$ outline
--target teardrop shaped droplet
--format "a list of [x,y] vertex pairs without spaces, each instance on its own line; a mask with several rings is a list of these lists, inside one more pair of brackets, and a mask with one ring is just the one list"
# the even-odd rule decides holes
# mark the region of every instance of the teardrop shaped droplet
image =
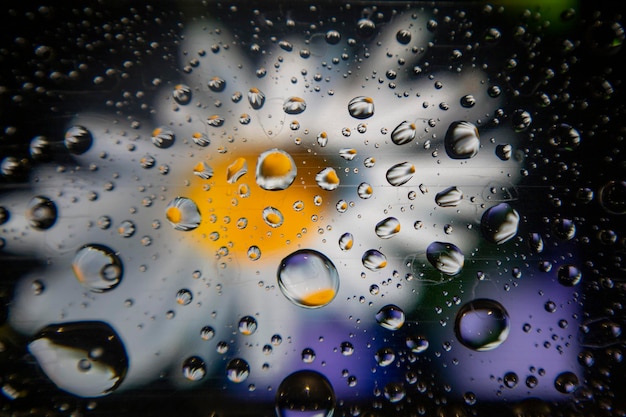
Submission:
[[320,252],[310,249],[303,249],[292,253],[282,260],[277,273],[279,288],[285,297],[298,306],[308,308],[318,308],[329,304],[335,297],[339,288],[339,276],[335,266],[330,259]]
[[42,370],[57,387],[74,395],[82,397],[99,397],[107,395],[116,390],[121,385],[128,370],[129,360],[123,343],[115,331],[109,325],[102,322],[87,322],[71,322],[59,324],[50,324],[39,331],[28,345],[29,352],[34,356]]
[[416,169],[414,165],[408,162],[403,162],[393,166],[388,170],[386,174],[386,178],[389,184],[393,186],[400,186],[408,182],[412,178],[416,171]]
[[121,260],[113,250],[106,246],[97,244],[90,244],[84,246],[78,250],[72,262],[72,270],[75,276],[81,285],[93,292],[100,293],[110,291],[119,285],[123,276],[123,266]]
[[165,214],[167,219],[176,230],[186,231],[190,231],[197,228],[200,224],[201,220],[201,214],[195,202],[189,198],[183,197],[176,197],[167,205]]
[[477,299],[464,304],[457,313],[455,323],[455,334],[458,341],[465,346],[476,351],[487,351],[492,350],[500,346],[508,337],[510,330],[510,324],[508,312],[500,303],[490,299]]
[[481,221],[481,231],[486,240],[493,243],[500,244],[507,242],[516,236],[520,219],[518,212],[511,207],[508,203],[501,203],[486,210],[482,216]]
[[436,194],[435,199],[436,204],[441,207],[455,207],[460,204],[463,199],[463,192],[455,186],[451,186],[440,192]]
[[248,95],[248,100],[251,107],[256,110],[260,109],[264,104],[265,102],[265,94],[258,89],[253,87],[249,90]]
[[391,136],[392,142],[397,145],[403,145],[409,143],[415,139],[416,133],[416,128],[415,124],[403,121],[392,131]]
[[433,242],[427,247],[427,251],[426,253],[429,263],[439,271],[445,275],[452,276],[459,274],[461,272],[464,265],[464,255],[460,249],[455,245],[451,243],[439,242]]
[[354,244],[354,239],[352,234],[348,232],[347,232],[343,234],[342,235],[339,240],[339,246],[342,251],[346,251],[351,250]]

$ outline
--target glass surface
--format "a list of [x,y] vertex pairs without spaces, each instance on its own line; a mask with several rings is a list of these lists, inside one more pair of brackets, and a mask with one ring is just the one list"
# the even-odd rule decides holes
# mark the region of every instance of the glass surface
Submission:
[[474,2],[239,3],[188,1],[174,2],[17,3],[4,7],[0,51],[0,285],[0,415],[137,416],[488,416],[625,416],[624,316],[626,179],[624,160],[624,39],[622,3],[566,0]]

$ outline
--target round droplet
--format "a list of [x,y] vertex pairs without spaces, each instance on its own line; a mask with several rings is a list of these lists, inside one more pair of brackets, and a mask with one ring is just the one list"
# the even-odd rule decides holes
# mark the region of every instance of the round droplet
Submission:
[[266,190],[283,190],[289,187],[293,182],[297,174],[297,170],[295,162],[291,156],[285,151],[278,149],[272,149],[262,153],[258,158],[256,169],[256,181],[259,186]]
[[255,245],[253,245],[248,248],[247,252],[247,256],[249,260],[255,261],[259,260],[261,256],[261,251],[259,247]]
[[253,87],[249,90],[248,95],[248,100],[251,107],[256,110],[260,109],[264,104],[265,102],[265,94],[258,89]]
[[446,133],[444,141],[446,152],[451,159],[470,159],[477,155],[480,147],[479,133],[477,127],[471,123],[464,121],[456,121],[450,125]]
[[392,131],[391,136],[392,142],[397,145],[403,145],[409,143],[415,139],[416,133],[416,128],[415,124],[403,121]]
[[343,356],[351,356],[354,352],[354,346],[349,342],[342,342],[340,346],[340,349]]
[[438,242],[432,242],[427,248],[427,258],[432,266],[445,275],[452,276],[459,274],[462,270],[464,265],[464,255],[460,249],[452,243]]
[[333,263],[323,254],[311,249],[303,249],[292,253],[281,261],[277,274],[279,287],[285,297],[298,306],[308,308],[318,308],[329,304],[335,297],[339,288],[339,275]]
[[303,362],[309,364],[315,361],[316,355],[313,349],[309,348],[304,348],[301,353],[301,357]]
[[376,27],[375,23],[371,20],[367,18],[360,18],[357,23],[357,33],[360,37],[364,38],[368,38],[372,36],[375,32]]
[[231,381],[235,383],[240,383],[244,381],[248,378],[250,370],[249,365],[244,359],[237,358],[228,362],[226,368],[226,372],[227,378]]
[[342,235],[339,240],[339,246],[342,251],[346,251],[351,250],[354,244],[354,238],[352,234],[348,232],[343,234]]
[[117,228],[117,231],[119,235],[125,238],[128,238],[133,236],[136,230],[135,224],[131,221],[129,220],[125,220],[121,222]]
[[387,259],[385,255],[381,252],[374,249],[370,249],[365,252],[362,257],[362,262],[363,266],[370,270],[375,271],[385,268],[387,265]]
[[153,167],[156,163],[156,159],[152,156],[148,154],[147,154],[142,157],[141,157],[140,161],[141,167],[145,169],[149,169]]
[[386,367],[393,363],[395,359],[395,352],[390,347],[386,347],[378,350],[375,354],[375,359],[378,365],[382,367]]
[[172,91],[172,96],[177,103],[181,105],[187,105],[191,100],[192,92],[190,87],[184,84],[177,84]]
[[421,353],[427,350],[429,346],[428,340],[423,337],[419,336],[408,336],[406,339],[406,346],[414,353]]
[[622,214],[626,214],[626,181],[610,181],[602,187],[599,194],[600,202],[602,206],[608,213],[621,215]]
[[476,102],[476,100],[474,96],[470,94],[461,97],[460,102],[461,106],[465,108],[471,108],[475,106]]
[[69,152],[76,155],[80,155],[88,151],[92,145],[93,141],[93,136],[89,130],[82,126],[72,126],[65,134],[65,138],[64,143]]
[[393,186],[400,186],[408,182],[412,178],[416,171],[415,166],[409,162],[405,162],[394,165],[386,172],[386,178],[389,184]]
[[400,329],[403,325],[405,321],[405,316],[404,311],[397,306],[389,304],[381,308],[375,316],[377,323],[382,327],[389,330],[396,330]]
[[412,36],[410,31],[406,29],[400,29],[396,34],[396,40],[401,44],[405,45],[409,43],[410,43],[411,39]]
[[210,326],[203,326],[200,332],[200,336],[202,340],[207,341],[211,340],[215,335],[215,330]]
[[548,140],[551,145],[561,149],[571,151],[577,148],[581,142],[581,136],[579,131],[570,125],[565,123],[563,123],[548,129]]
[[215,76],[210,79],[208,83],[208,87],[213,91],[216,92],[220,92],[224,90],[226,86],[226,81],[223,79],[219,77]]
[[103,245],[93,244],[89,244],[84,246],[78,250],[72,262],[72,269],[75,276],[81,285],[93,292],[100,293],[112,290],[120,284],[123,276],[123,266],[121,261],[117,254],[111,249]]
[[495,152],[498,158],[503,161],[509,161],[512,155],[512,146],[509,144],[500,144],[502,145],[497,145]]
[[403,384],[395,382],[391,382],[384,386],[383,394],[387,400],[391,403],[397,403],[404,399],[406,392]]
[[278,417],[332,417],[335,408],[336,402],[334,390],[327,378],[318,372],[310,370],[301,370],[293,373],[286,377],[280,384],[276,393],[275,403],[276,413]]
[[481,231],[486,240],[493,243],[500,244],[507,242],[516,236],[520,219],[519,213],[507,203],[501,203],[486,210],[482,216],[481,221]]
[[30,155],[33,160],[42,161],[49,161],[52,159],[54,148],[54,144],[47,137],[43,136],[35,136],[31,141],[29,145],[29,149]]
[[373,194],[373,189],[371,185],[367,183],[363,182],[357,187],[357,192],[358,196],[362,199],[369,199]]
[[319,187],[325,190],[330,191],[334,190],[338,188],[340,183],[339,177],[334,169],[329,166],[321,171],[316,175],[315,179]]
[[513,128],[516,132],[520,132],[524,131],[528,129],[532,122],[532,117],[529,112],[521,109],[519,109],[514,111],[511,117],[511,121],[513,126]]
[[558,375],[555,380],[554,385],[557,391],[564,394],[570,394],[574,392],[578,388],[579,384],[579,380],[577,376],[573,372],[567,371]]
[[158,127],[153,130],[151,139],[153,144],[157,147],[163,149],[169,148],[174,144],[175,140],[175,136],[174,132],[170,129],[165,127]]
[[254,334],[258,326],[257,321],[254,317],[250,316],[244,316],[239,320],[238,327],[239,332],[244,335],[250,335]]
[[372,98],[363,96],[358,96],[351,100],[348,104],[348,110],[350,115],[355,118],[360,119],[366,119],[370,117],[374,114],[374,103]]
[[455,334],[460,343],[469,348],[476,351],[487,351],[492,350],[500,346],[508,337],[510,330],[510,323],[508,313],[502,305],[494,300],[486,299],[477,299],[463,305],[458,312],[455,321]]
[[37,196],[32,198],[27,207],[25,215],[26,218],[30,227],[39,230],[46,230],[51,228],[56,222],[58,213],[56,204],[48,198],[43,196]]
[[123,343],[115,331],[108,325],[102,322],[70,322],[59,324],[52,324],[45,327],[38,332],[28,346],[29,352],[34,356],[42,370],[57,387],[74,395],[82,397],[99,397],[110,394],[121,385],[128,370],[129,361]]
[[193,295],[191,291],[187,289],[182,289],[177,292],[176,296],[176,300],[177,304],[182,305],[189,305],[192,301],[193,299]]
[[582,278],[582,274],[580,270],[576,267],[572,265],[562,265],[559,269],[557,274],[558,282],[562,285],[567,287],[571,287],[575,286],[580,283]]
[[325,36],[326,42],[327,42],[332,45],[336,45],[340,41],[341,37],[341,33],[336,30],[330,30],[326,32]]
[[195,144],[199,146],[204,147],[208,146],[210,144],[210,140],[207,134],[199,132],[194,132],[192,135],[192,139]]
[[200,225],[201,219],[200,211],[194,201],[188,198],[182,197],[176,197],[167,205],[165,214],[167,219],[176,230],[189,231],[196,229]]
[[375,228],[375,232],[377,236],[383,239],[388,239],[396,235],[400,232],[400,222],[395,217],[389,217],[376,224]]
[[287,114],[293,115],[298,114],[304,112],[307,106],[305,100],[299,97],[292,96],[287,99],[283,104],[283,111]]
[[553,231],[556,237],[563,240],[569,240],[573,238],[576,233],[576,226],[573,220],[563,218],[559,218],[554,221],[553,226]]
[[196,164],[193,168],[193,174],[198,177],[202,179],[207,180],[213,177],[214,173],[213,169],[205,162],[203,161]]
[[435,199],[436,204],[441,207],[455,207],[459,205],[463,199],[463,192],[455,186],[451,186],[440,192],[436,194]]
[[267,225],[273,228],[280,227],[284,221],[284,217],[282,213],[276,208],[269,206],[264,209],[262,213],[263,219]]
[[206,374],[206,366],[204,362],[201,358],[196,356],[193,356],[188,358],[183,362],[182,369],[183,376],[190,381],[198,381],[204,378]]
[[503,380],[504,385],[508,388],[513,388],[518,384],[519,380],[519,379],[518,375],[514,372],[509,372],[504,375]]

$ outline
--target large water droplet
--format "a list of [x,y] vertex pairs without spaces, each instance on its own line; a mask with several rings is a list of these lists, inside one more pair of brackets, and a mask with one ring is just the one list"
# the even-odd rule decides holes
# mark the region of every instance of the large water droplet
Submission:
[[342,251],[347,251],[351,249],[353,247],[354,243],[354,238],[352,234],[348,232],[347,232],[343,234],[342,235],[339,240],[339,246]]
[[284,217],[282,213],[276,208],[269,206],[264,209],[262,213],[262,217],[266,224],[273,228],[280,227],[284,221]]
[[226,177],[227,182],[231,184],[235,183],[244,175],[248,173],[248,167],[246,159],[242,157],[235,159],[227,168]]
[[359,96],[351,100],[348,104],[348,110],[350,115],[355,118],[360,119],[366,119],[370,117],[374,114],[374,103],[372,98],[363,96]]
[[170,129],[165,127],[158,127],[153,130],[151,139],[153,144],[157,147],[163,149],[169,148],[174,144],[175,140],[175,136],[174,132]]
[[167,219],[176,230],[186,231],[190,231],[197,228],[200,224],[201,220],[201,215],[197,206],[193,200],[185,197],[176,197],[167,205],[165,214]]
[[226,372],[227,378],[231,381],[236,383],[240,383],[244,381],[248,378],[250,371],[249,365],[244,359],[236,358],[228,362],[226,366]]
[[52,227],[56,223],[57,217],[57,206],[53,201],[46,197],[42,196],[37,196],[32,198],[27,207],[25,216],[30,226],[31,227],[38,230],[46,230]]
[[377,236],[384,239],[388,239],[394,236],[400,232],[400,222],[395,217],[389,217],[377,223],[375,228],[375,232]]
[[77,279],[81,285],[93,292],[100,293],[108,291],[113,289],[119,285],[123,276],[123,266],[120,259],[113,250],[103,245],[93,244],[89,244],[84,246],[78,250],[72,263],[72,269]]
[[364,182],[358,185],[357,192],[358,196],[362,199],[369,199],[373,194],[373,189],[371,185],[367,183]]
[[52,324],[41,329],[29,344],[28,349],[44,372],[57,387],[74,395],[85,397],[99,397],[109,394],[119,387],[127,372],[129,361],[122,341],[113,329],[108,325],[102,322],[72,322],[60,324]]
[[385,255],[381,252],[374,249],[370,249],[365,252],[362,257],[362,264],[368,269],[374,271],[387,267],[387,259]]
[[503,343],[507,338],[510,331],[510,325],[508,313],[502,305],[494,300],[486,299],[477,299],[464,304],[458,311],[455,322],[455,334],[460,343],[469,348],[478,351],[487,351],[495,349]]
[[305,100],[299,97],[289,97],[283,104],[283,111],[287,114],[293,115],[298,114],[304,112],[307,106]]
[[577,376],[573,372],[567,371],[558,375],[555,380],[554,383],[556,390],[564,394],[569,394],[575,391],[579,384],[579,380]]
[[318,308],[329,304],[335,297],[339,288],[339,276],[335,266],[330,259],[323,254],[311,249],[303,249],[292,253],[282,260],[277,273],[279,288],[285,297],[298,306],[308,308]]
[[611,214],[626,214],[626,181],[610,181],[602,187],[599,194],[600,203],[607,212]]
[[582,278],[582,274],[580,270],[576,267],[572,265],[562,265],[559,269],[557,274],[558,282],[562,285],[567,287],[571,287],[579,284]]
[[427,248],[427,258],[431,265],[441,272],[446,275],[453,276],[459,274],[462,270],[464,263],[464,256],[462,252],[458,247],[451,243],[439,242],[432,242]]
[[204,378],[206,374],[206,366],[204,362],[201,358],[196,356],[193,356],[188,358],[183,362],[182,369],[183,376],[190,381],[198,381]]
[[216,92],[220,92],[224,90],[226,86],[226,81],[223,79],[219,77],[215,76],[210,79],[208,83],[208,87],[213,91]]
[[172,91],[172,96],[177,103],[181,105],[187,105],[191,100],[192,92],[190,87],[184,84],[177,84]]
[[451,159],[467,159],[472,158],[477,155],[480,145],[478,130],[474,124],[464,121],[456,121],[450,125],[446,133],[444,141],[446,152]]
[[82,126],[72,126],[65,134],[65,139],[64,143],[69,152],[76,155],[80,155],[88,151],[92,145],[93,141],[93,137],[90,131],[86,128]]
[[460,204],[463,198],[463,192],[455,186],[451,186],[440,192],[436,194],[435,199],[436,204],[441,207],[455,207]]
[[517,235],[518,228],[520,217],[517,211],[512,208],[508,203],[501,203],[486,210],[482,216],[481,221],[481,231],[486,240],[493,243],[500,244],[505,243]]
[[321,171],[316,175],[315,179],[319,187],[325,190],[331,191],[337,189],[340,183],[339,177],[334,169],[329,166]]
[[389,330],[397,330],[402,327],[405,321],[405,314],[403,310],[397,306],[391,304],[389,305],[383,306],[375,316],[377,323],[382,327]]
[[416,128],[415,124],[403,121],[392,131],[391,136],[392,142],[397,145],[403,145],[408,143],[414,140],[416,135]]
[[389,184],[393,186],[400,186],[408,182],[412,178],[416,171],[415,166],[409,162],[403,162],[393,166],[388,170],[386,174],[386,178]]
[[283,190],[289,187],[293,182],[297,174],[297,170],[296,165],[292,157],[285,151],[278,149],[272,149],[262,153],[258,159],[256,169],[256,181],[259,186],[266,190]]
[[251,107],[256,110],[260,109],[264,104],[265,102],[265,94],[258,89],[253,87],[249,90],[248,95],[248,100]]
[[283,380],[279,386],[276,395],[275,403],[276,413],[278,417],[332,417],[336,402],[334,390],[327,378],[318,372],[310,370],[303,370],[292,373]]
[[257,321],[254,317],[250,316],[244,316],[239,320],[238,327],[239,332],[244,335],[251,335],[255,333],[258,325]]

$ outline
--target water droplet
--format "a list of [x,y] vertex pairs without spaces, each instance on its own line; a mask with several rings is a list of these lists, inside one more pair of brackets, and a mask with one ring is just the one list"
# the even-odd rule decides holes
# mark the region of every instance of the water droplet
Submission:
[[451,186],[440,192],[436,194],[435,199],[436,204],[441,207],[454,207],[458,206],[463,199],[463,192],[455,186]]
[[231,184],[235,183],[244,175],[248,173],[248,167],[246,159],[241,156],[234,161],[227,167],[226,178],[227,182]]
[[403,121],[392,131],[391,135],[391,139],[394,144],[399,145],[403,145],[408,143],[414,140],[416,135],[416,128],[415,124]]
[[212,127],[220,127],[224,125],[225,119],[221,116],[216,114],[208,117],[207,118],[207,124]]
[[356,29],[359,36],[363,38],[368,38],[374,35],[376,26],[374,22],[367,18],[362,18],[358,20]]
[[226,81],[223,79],[219,77],[215,76],[210,79],[208,83],[208,87],[214,92],[220,92],[224,90],[226,86]]
[[202,179],[207,180],[213,177],[214,172],[212,168],[207,164],[203,161],[195,165],[193,169],[193,174]]
[[551,145],[561,149],[571,151],[577,148],[581,142],[581,136],[579,131],[570,125],[565,123],[563,123],[548,129],[548,140]]
[[183,362],[182,369],[183,376],[190,381],[198,381],[204,378],[206,374],[206,366],[203,360],[197,356],[193,356],[188,358]]
[[332,45],[336,45],[340,41],[341,37],[341,33],[336,30],[330,30],[326,32],[325,37],[326,42],[327,42]]
[[582,278],[582,274],[579,269],[572,265],[562,265],[558,270],[557,277],[558,275],[558,282],[562,285],[568,287],[572,287],[580,283]]
[[576,232],[576,228],[575,224],[572,220],[564,218],[559,218],[554,221],[553,226],[553,231],[556,237],[563,240],[570,240],[575,236]]
[[512,153],[512,148],[510,144],[502,144],[497,146],[495,152],[498,158],[503,161],[507,161],[511,159]]
[[191,100],[192,96],[192,92],[190,87],[184,84],[177,84],[172,91],[172,96],[177,103],[181,105],[187,105]]
[[406,392],[403,384],[396,382],[391,382],[384,386],[383,394],[387,400],[391,403],[397,403],[403,400],[406,394]]
[[248,95],[248,100],[251,107],[256,110],[260,109],[264,104],[265,102],[265,94],[258,89],[253,87],[249,90]]
[[438,242],[432,242],[427,248],[427,258],[430,264],[445,275],[452,276],[459,274],[462,270],[464,265],[464,255],[460,249],[452,243]]
[[318,308],[329,304],[335,297],[339,288],[339,275],[333,263],[323,254],[311,249],[303,249],[292,253],[281,261],[278,271],[278,283],[281,291],[285,297],[298,306],[308,308]]
[[416,171],[415,166],[409,162],[405,162],[394,165],[386,172],[386,178],[389,184],[393,186],[400,186],[408,182],[412,178]]
[[371,185],[367,183],[364,182],[358,185],[357,192],[358,196],[362,199],[369,199],[373,194],[373,189]]
[[444,141],[446,152],[451,159],[470,159],[477,155],[480,147],[479,133],[477,127],[471,123],[464,121],[456,121],[450,125],[446,133]]
[[602,187],[599,194],[599,198],[602,206],[608,213],[621,215],[626,213],[626,181],[610,181]]
[[561,373],[555,378],[554,385],[557,391],[564,394],[570,394],[574,392],[578,388],[579,384],[579,380],[575,373],[568,371]]
[[349,342],[342,342],[340,346],[340,349],[343,356],[351,356],[354,352],[354,346]]
[[509,372],[504,375],[503,380],[504,385],[508,388],[513,388],[518,384],[519,380],[518,375],[513,372]]
[[309,364],[315,361],[316,355],[313,349],[309,348],[304,348],[301,353],[301,357],[303,362]]
[[389,330],[396,330],[400,329],[403,325],[405,321],[405,316],[404,311],[395,305],[390,304],[381,308],[375,316],[377,323],[382,327]]
[[123,266],[120,259],[113,250],[103,245],[93,244],[89,244],[84,246],[78,250],[72,262],[72,269],[75,276],[81,285],[93,292],[100,293],[112,290],[120,284],[123,276]]
[[529,112],[519,109],[514,111],[511,117],[512,126],[516,132],[522,132],[528,129],[532,122],[532,117]]
[[343,234],[342,235],[339,240],[339,246],[342,251],[346,251],[351,250],[354,244],[354,239],[352,234],[348,232],[347,232]]
[[259,247],[255,245],[253,245],[248,248],[247,252],[247,256],[249,260],[255,261],[259,260],[261,256],[261,251]]
[[194,201],[185,197],[176,197],[167,205],[165,214],[166,218],[176,230],[189,231],[196,229],[200,225],[201,219],[200,211]]
[[29,352],[33,355],[44,372],[57,387],[74,395],[82,397],[99,397],[109,394],[118,388],[122,382],[127,372],[129,361],[123,344],[116,332],[108,325],[102,322],[71,322],[59,324],[51,324],[40,330],[28,345]]
[[388,239],[394,236],[400,232],[400,223],[395,217],[389,217],[377,223],[375,228],[375,232],[377,236],[383,239]]
[[280,227],[284,221],[284,217],[282,213],[277,209],[273,207],[269,206],[264,209],[262,213],[263,219],[267,225],[273,228]]
[[370,249],[365,252],[362,257],[362,262],[363,266],[370,270],[375,271],[387,267],[387,259],[385,255],[379,251],[374,249]]
[[395,359],[395,354],[392,348],[386,347],[378,350],[375,354],[375,359],[378,365],[382,367],[385,367],[393,363]]
[[188,305],[191,303],[193,299],[193,295],[190,290],[186,289],[182,289],[177,292],[176,296],[176,300],[177,304],[182,305]]
[[56,204],[48,198],[43,196],[36,196],[30,200],[25,213],[26,218],[30,227],[39,230],[46,230],[51,228],[56,222],[58,213]]
[[128,238],[133,236],[136,230],[135,224],[131,221],[129,220],[125,220],[121,222],[117,228],[117,231],[119,235],[125,238]]
[[419,336],[406,336],[406,346],[414,353],[421,353],[427,350],[429,346],[428,340],[423,337]]
[[227,378],[231,381],[235,383],[240,383],[244,381],[248,378],[250,370],[249,365],[244,359],[236,358],[230,361],[229,361],[226,367],[226,372]]
[[519,213],[506,203],[501,203],[486,210],[482,216],[481,221],[481,231],[486,240],[493,243],[500,244],[504,243],[516,236],[520,219]]
[[156,161],[154,157],[148,154],[147,154],[142,157],[141,156],[140,163],[142,168],[147,169],[153,168],[156,162]]
[[211,340],[215,335],[215,330],[210,326],[203,326],[200,332],[200,336],[202,340],[207,341]]
[[366,119],[370,117],[374,114],[374,103],[372,98],[363,96],[358,96],[351,100],[348,104],[348,110],[350,115],[355,118],[360,119]]
[[410,43],[412,35],[410,31],[406,29],[400,29],[396,34],[396,40],[401,44],[405,45],[409,43]]
[[165,127],[158,127],[153,130],[151,140],[154,145],[159,148],[164,149],[171,147],[175,141],[175,136],[174,132],[170,129]]
[[93,141],[93,137],[90,131],[86,128],[82,126],[72,126],[65,134],[65,138],[64,143],[69,152],[76,155],[81,155],[88,151],[92,145]]
[[321,146],[319,147],[323,147],[327,146],[328,142],[328,136],[326,132],[324,131],[323,131],[319,133],[317,137],[317,143]]
[[486,299],[477,299],[463,305],[457,313],[455,324],[455,334],[460,343],[469,348],[476,351],[487,351],[492,350],[500,346],[508,337],[510,330],[510,323],[508,313],[502,305],[494,300]]
[[251,335],[255,333],[258,325],[257,321],[254,317],[250,316],[244,316],[239,320],[238,329],[241,334],[246,335]]
[[476,102],[476,100],[474,96],[470,94],[461,97],[460,102],[461,106],[465,108],[471,108],[475,106]]
[[295,162],[291,156],[285,151],[278,149],[272,149],[262,153],[258,158],[256,169],[256,181],[259,186],[266,190],[283,190],[289,187],[293,182],[297,174],[297,170]]
[[332,417],[336,403],[335,395],[333,387],[325,376],[315,371],[309,370],[301,370],[293,373],[286,377],[280,384],[276,392],[275,405],[278,417]]
[[315,179],[319,187],[325,190],[330,191],[334,190],[338,188],[340,183],[339,177],[334,169],[329,166],[321,171],[316,175]]
[[283,111],[287,114],[293,115],[298,114],[304,112],[307,106],[305,100],[299,97],[292,96],[287,99],[283,104]]
[[195,144],[199,146],[204,147],[208,146],[210,144],[210,140],[208,136],[204,133],[198,132],[194,132],[192,135],[192,139]]
[[353,148],[341,148],[339,152],[340,156],[344,159],[348,161],[350,161],[354,159],[357,155],[357,150]]

